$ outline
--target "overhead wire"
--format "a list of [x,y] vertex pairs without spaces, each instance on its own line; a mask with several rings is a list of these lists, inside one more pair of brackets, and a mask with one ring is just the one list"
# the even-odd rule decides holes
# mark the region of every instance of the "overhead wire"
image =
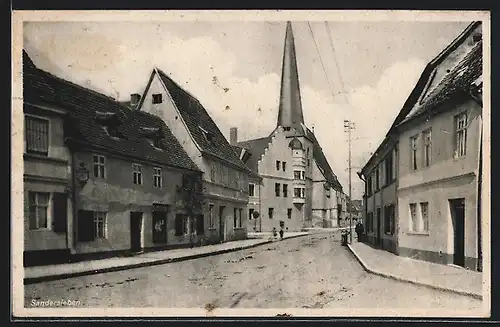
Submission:
[[341,92],[344,96],[346,103],[349,103],[348,96],[347,98],[345,85],[343,80],[341,71],[339,63],[337,57],[335,48],[333,42],[333,38],[331,32],[331,30],[327,21],[325,21],[324,23],[327,31],[329,43],[331,48],[332,48],[333,56],[336,66],[341,86]]
[[329,88],[333,98],[335,99],[336,97],[329,77],[323,61],[322,56],[320,51],[315,37],[310,22],[307,22],[309,29],[311,35],[320,61],[322,69],[324,73],[329,86]]

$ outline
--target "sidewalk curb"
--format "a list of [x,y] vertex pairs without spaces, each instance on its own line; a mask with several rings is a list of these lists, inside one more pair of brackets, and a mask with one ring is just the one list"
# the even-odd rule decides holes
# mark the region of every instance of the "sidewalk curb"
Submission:
[[[24,278],[24,285],[72,278],[118,271],[161,265],[171,263],[185,261],[233,252],[235,252],[260,246],[269,244],[275,242],[272,240],[268,240],[258,243],[249,245],[203,253],[174,258],[162,259],[143,262],[135,264],[111,267],[95,270],[83,271],[53,275]],[[283,241],[290,239],[309,235],[308,233],[303,235],[295,235],[284,239]]]
[[412,284],[426,287],[432,289],[445,292],[449,292],[457,294],[471,297],[480,300],[484,299],[482,295],[472,292],[464,291],[442,287],[414,280],[408,279],[398,276],[387,273],[384,273],[372,268],[365,263],[360,257],[352,248],[349,243],[347,246],[349,250],[357,260],[363,268],[363,269],[369,273],[383,277],[388,278],[395,280]]

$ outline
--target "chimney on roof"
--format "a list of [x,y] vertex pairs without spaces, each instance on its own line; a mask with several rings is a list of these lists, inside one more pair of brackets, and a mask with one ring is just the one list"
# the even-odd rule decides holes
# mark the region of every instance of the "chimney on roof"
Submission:
[[237,143],[237,129],[236,127],[232,127],[231,129],[230,127],[230,144],[232,145],[236,145]]
[[138,105],[139,101],[140,101],[141,95],[137,94],[138,93],[133,93],[132,95],[131,93],[130,101],[130,105],[134,107]]

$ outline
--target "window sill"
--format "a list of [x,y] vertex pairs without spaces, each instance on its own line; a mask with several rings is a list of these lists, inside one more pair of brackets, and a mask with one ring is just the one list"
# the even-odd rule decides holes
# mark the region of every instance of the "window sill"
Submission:
[[85,243],[89,244],[87,243],[98,242],[103,242],[108,240],[105,238],[96,238],[92,240],[84,241],[79,240],[76,242],[80,243],[84,243],[85,245]]
[[68,163],[68,161],[60,158],[51,157],[47,155],[44,155],[32,153],[24,153],[23,156],[24,159],[31,159],[45,161],[49,161],[57,163],[66,164]]
[[233,227],[234,232],[235,231],[243,230],[246,228],[242,227]]
[[29,229],[30,232],[45,232],[52,231],[52,229],[48,228],[38,228],[36,229]]
[[406,233],[407,235],[424,236],[430,236],[430,233],[428,232],[423,232],[411,231],[407,231]]
[[210,231],[215,231],[218,229],[215,227],[211,227],[207,229]]

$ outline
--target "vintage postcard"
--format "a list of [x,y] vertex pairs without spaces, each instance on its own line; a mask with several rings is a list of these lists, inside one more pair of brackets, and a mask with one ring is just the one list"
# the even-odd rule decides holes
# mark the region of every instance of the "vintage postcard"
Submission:
[[368,317],[488,317],[490,313],[490,16],[488,12],[352,11],[13,11],[12,184],[12,282],[13,312],[16,317],[280,316]]

